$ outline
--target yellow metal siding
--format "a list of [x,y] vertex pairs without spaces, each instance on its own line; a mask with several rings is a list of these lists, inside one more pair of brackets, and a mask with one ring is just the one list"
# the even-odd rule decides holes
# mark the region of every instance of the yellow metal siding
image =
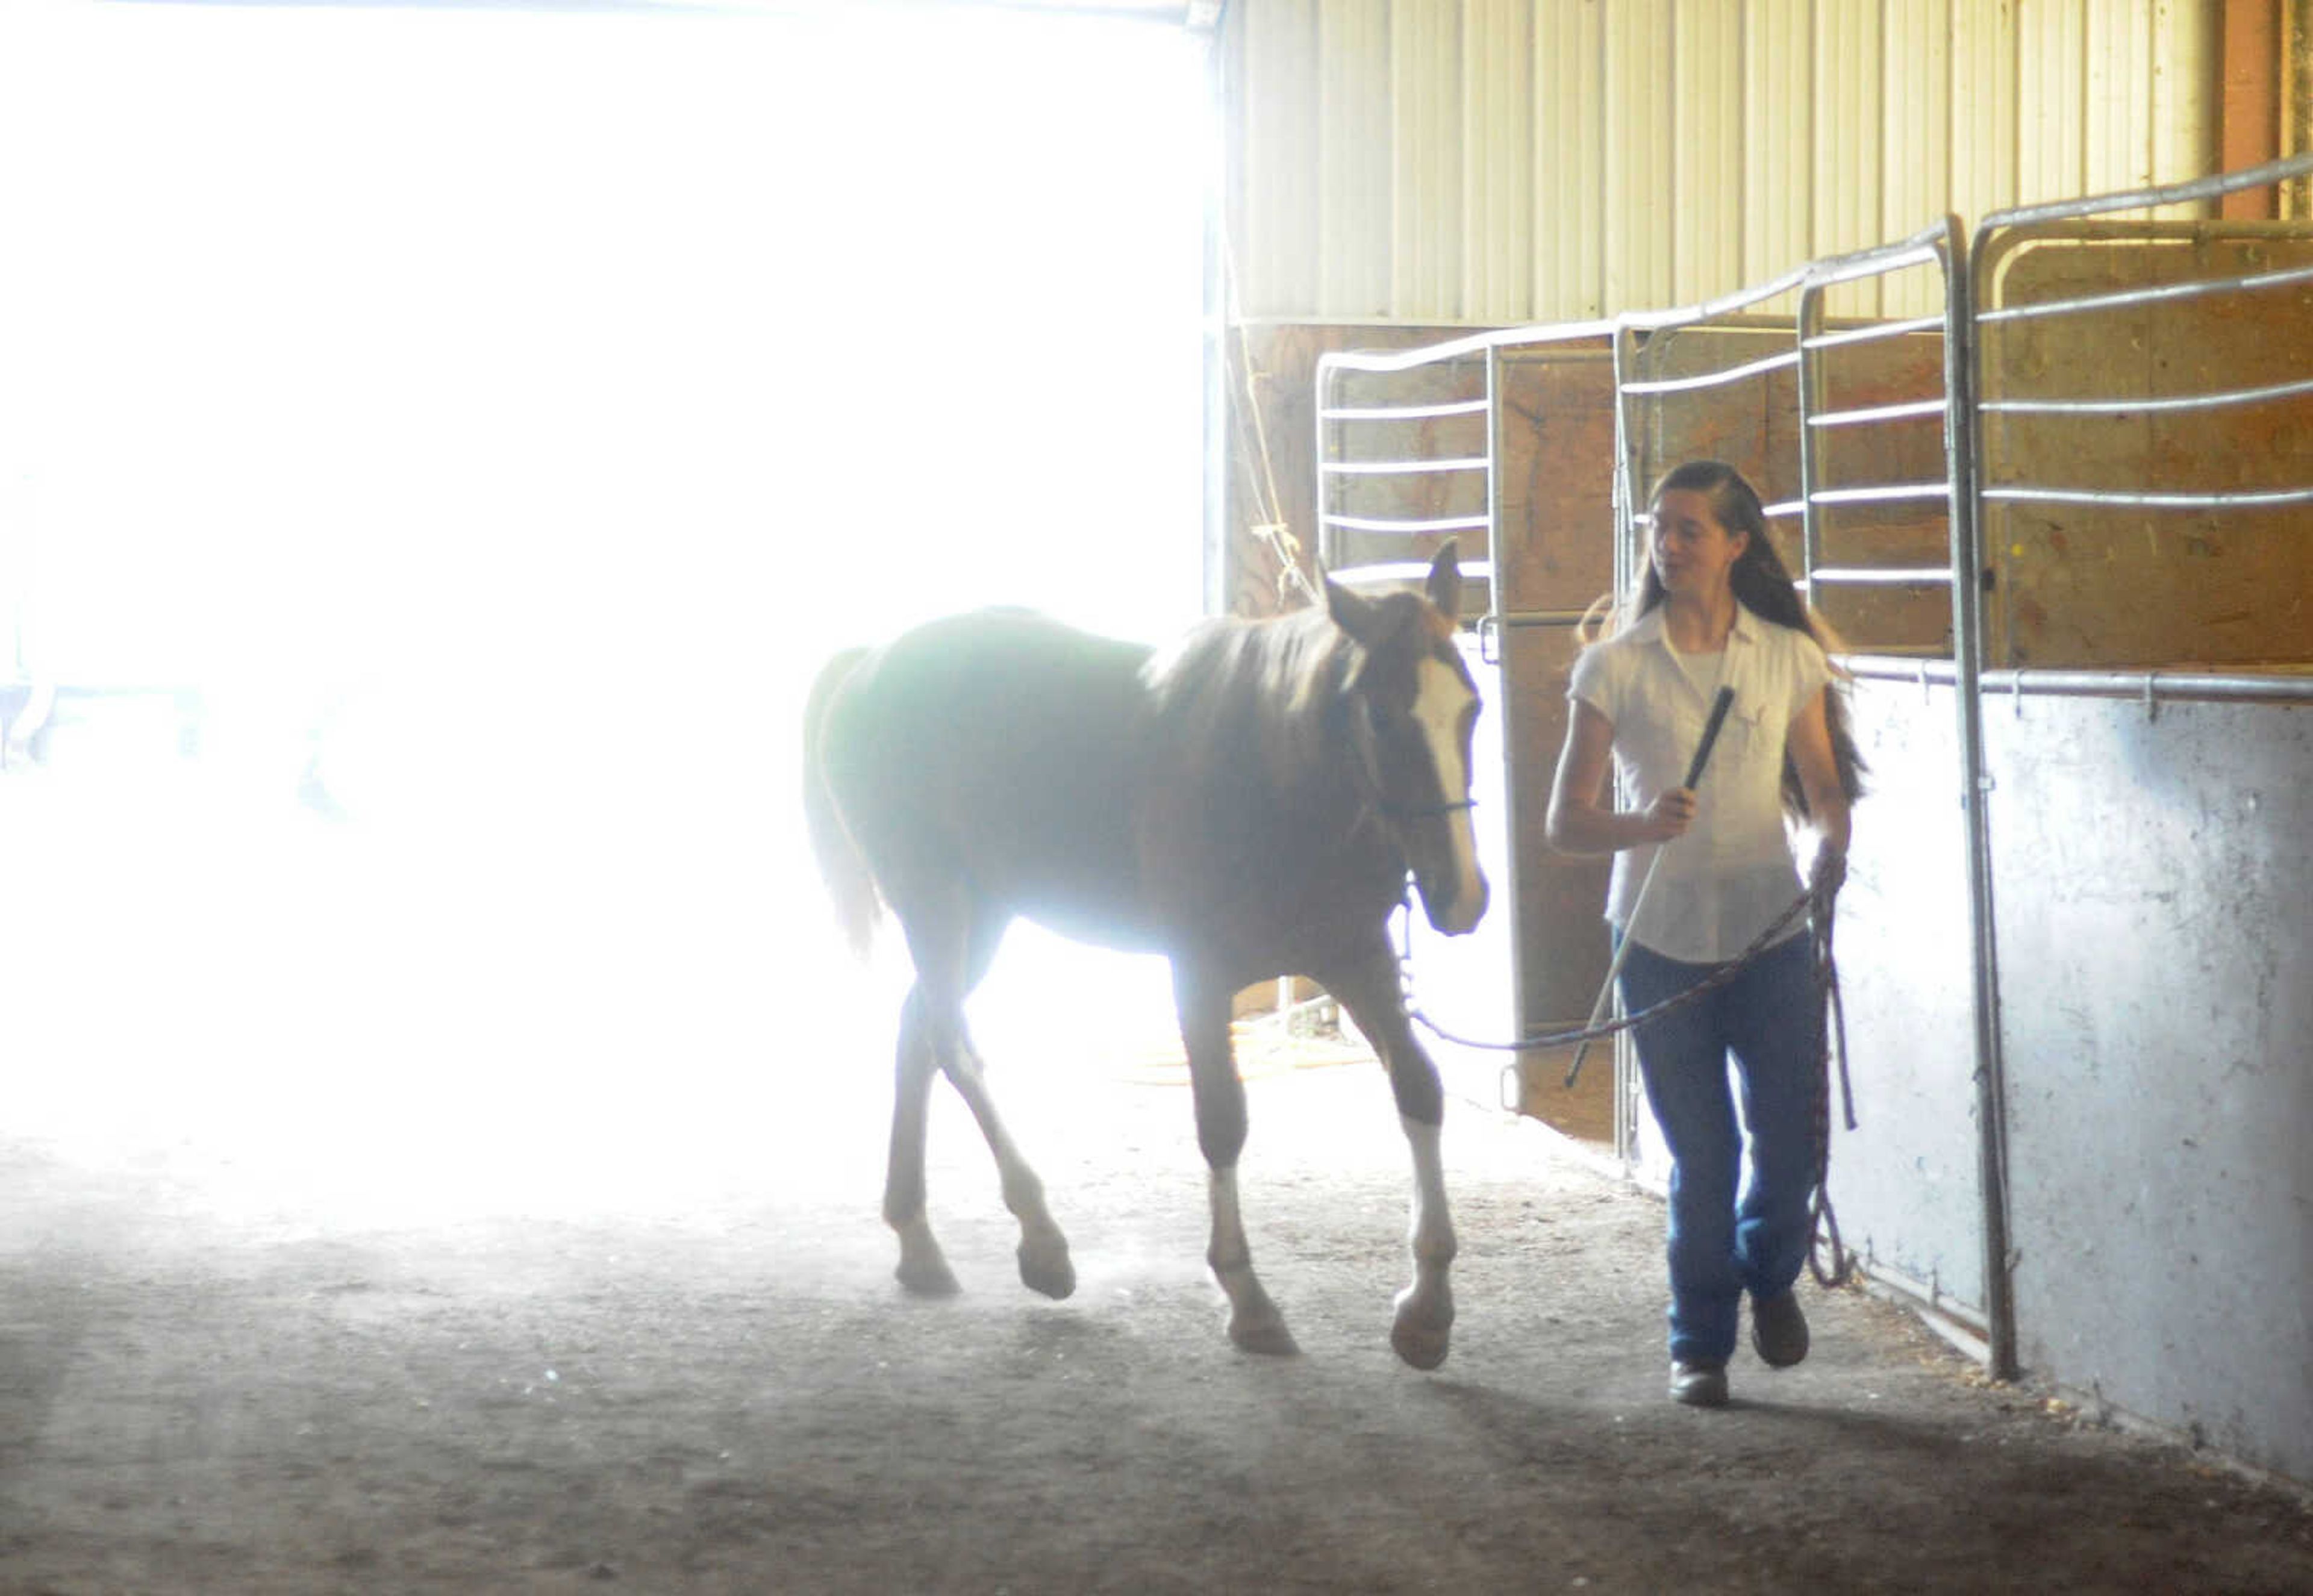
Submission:
[[1604,313],[1604,97],[1600,66],[1605,50],[1602,0],[1536,0],[1531,74],[1533,83],[1536,227],[1533,304],[1537,320],[1587,320]]
[[[1887,0],[1883,33],[1886,108],[1881,201],[1876,241],[1908,236],[1948,210],[1953,166],[1946,90],[1953,25],[1951,0]],[[1879,310],[1887,315],[1919,315],[1930,310],[1938,285],[1932,273],[1909,272],[1884,283]]]
[[1231,225],[1240,309],[1248,313],[1309,314],[1317,311],[1316,78],[1317,37],[1314,0],[1263,0],[1231,8],[1241,68],[1236,92],[1239,153],[1234,166],[1238,185]]
[[[2194,178],[2214,169],[2218,7],[2196,0],[1238,0],[1227,11],[1233,133],[1232,241],[1243,310],[1254,316],[1390,320],[1430,324],[1561,320],[1698,301],[1769,278],[1807,259],[1906,236],[1953,210],[1969,221],[2006,206]],[[1843,288],[1835,311],[1907,313],[1925,302],[1922,280]]]
[[1605,290],[1608,309],[1670,303],[1673,231],[1669,202],[1672,164],[1667,70],[1674,0],[1612,0],[1605,13],[1604,66],[1606,145],[1604,173]]
[[1512,322],[1529,319],[1535,210],[1529,116],[1533,95],[1529,30],[1533,13],[1528,0],[1464,0],[1462,7],[1465,110],[1464,127],[1465,215],[1470,225],[1465,242],[1462,319],[1484,322]]
[[1393,100],[1390,70],[1391,0],[1324,0],[1318,17],[1319,138],[1317,153],[1320,202],[1317,262],[1320,313],[1334,320],[1378,318],[1388,313],[1390,302],[1394,155],[1390,125],[1382,112]]
[[1814,235],[1815,58],[1810,47],[1813,0],[1754,0],[1745,8],[1743,115],[1745,244],[1738,285],[1769,280],[1810,255]]
[[1672,241],[1672,294],[1681,302],[1699,300],[1741,278],[1744,202],[1742,143],[1728,132],[1742,126],[1742,6],[1734,0],[1711,4],[1680,4],[1671,14],[1671,92],[1652,112],[1668,122],[1672,136],[1670,213],[1677,221]]
[[[2061,199],[2089,192],[2085,155],[2087,0],[2018,0],[2019,20],[2019,203],[2031,204]],[[2107,4],[2125,4],[2125,0],[2106,0]]]
[[2152,0],[2116,0],[2090,15],[2087,39],[2085,122],[2086,182],[2089,192],[2114,192],[2149,186],[2152,180]]
[[1440,307],[1452,305],[1456,320],[1462,266],[1460,37],[1458,9],[1451,5],[1392,7],[1391,57],[1394,171],[1390,313],[1394,318],[1439,317]]
[[[1816,226],[1811,254],[1820,256],[1845,253],[1883,241],[1881,133],[1884,110],[1881,6],[1865,3],[1821,6],[1816,12],[1814,45],[1820,105],[1815,139]],[[1825,296],[1826,309],[1834,315],[1868,315],[1878,310],[1878,284],[1867,282],[1842,286]]]
[[1971,219],[2016,205],[2020,145],[2017,128],[2017,0],[1953,0],[1950,16],[1948,122],[1951,142],[1948,209]]
[[[2203,0],[2157,0],[2153,19],[2151,118],[2153,176],[2158,183],[2213,171],[2221,166],[2221,8]],[[2185,207],[2174,207],[2169,214],[2185,215]]]

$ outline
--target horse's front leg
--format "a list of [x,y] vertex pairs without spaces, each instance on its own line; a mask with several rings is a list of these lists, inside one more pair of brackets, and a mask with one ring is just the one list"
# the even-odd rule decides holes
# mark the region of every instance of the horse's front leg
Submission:
[[1254,1274],[1239,1206],[1236,1171],[1247,1128],[1245,1094],[1235,1065],[1229,1026],[1231,992],[1225,987],[1176,964],[1174,977],[1176,1004],[1192,1079],[1199,1144],[1208,1164],[1211,1226],[1208,1261],[1231,1305],[1227,1334],[1240,1349],[1267,1355],[1290,1355],[1298,1349],[1282,1317]]
[[1441,1082],[1434,1063],[1415,1039],[1403,1011],[1395,961],[1385,943],[1377,939],[1372,951],[1346,969],[1319,978],[1376,1048],[1387,1071],[1412,1155],[1414,1173],[1410,1240],[1414,1281],[1396,1297],[1391,1344],[1403,1361],[1424,1371],[1440,1366],[1447,1355],[1455,1311],[1448,1272],[1458,1250],[1444,1183],[1440,1144],[1444,1099]]

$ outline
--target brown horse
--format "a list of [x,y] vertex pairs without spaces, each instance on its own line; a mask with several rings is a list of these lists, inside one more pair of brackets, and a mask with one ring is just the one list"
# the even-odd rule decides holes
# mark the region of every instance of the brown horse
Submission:
[[1424,590],[1366,598],[1326,581],[1324,608],[1262,621],[1210,620],[1164,652],[1086,635],[1020,610],[989,610],[927,624],[877,650],[842,653],[821,672],[806,711],[806,810],[821,867],[855,943],[866,946],[880,893],[903,927],[917,978],[902,1010],[884,1216],[900,1238],[899,1281],[914,1292],[943,1294],[957,1287],[927,1222],[922,1159],[933,1073],[944,1074],[971,1109],[998,1162],[1006,1204],[1019,1220],[1021,1278],[1049,1296],[1070,1294],[1075,1271],[1036,1177],[1003,1128],[964,1027],[963,1005],[1016,914],[1089,942],[1169,956],[1212,1207],[1209,1261],[1230,1302],[1229,1337],[1251,1352],[1292,1352],[1292,1336],[1254,1274],[1239,1213],[1236,1171],[1247,1121],[1230,1040],[1231,996],[1246,985],[1290,974],[1314,978],[1342,1004],[1385,1062],[1413,1156],[1412,1284],[1398,1296],[1392,1341],[1404,1361],[1430,1369],[1446,1358],[1453,1311],[1447,1273],[1456,1248],[1440,1166],[1441,1082],[1407,1023],[1385,923],[1412,873],[1432,925],[1456,935],[1475,927],[1488,901],[1467,811],[1475,688],[1452,641],[1461,579],[1450,543],[1431,565]]

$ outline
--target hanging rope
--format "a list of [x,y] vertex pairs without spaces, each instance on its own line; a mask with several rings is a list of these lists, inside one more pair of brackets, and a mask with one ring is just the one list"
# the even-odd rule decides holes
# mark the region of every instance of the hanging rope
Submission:
[[1237,278],[1231,244],[1225,234],[1220,241],[1227,312],[1236,334],[1238,365],[1243,376],[1244,403],[1239,409],[1240,427],[1250,428],[1249,450],[1257,469],[1252,480],[1260,519],[1249,530],[1268,546],[1278,563],[1277,601],[1280,610],[1286,609],[1292,589],[1297,589],[1302,601],[1315,606],[1322,597],[1301,566],[1301,543],[1292,533],[1283,514],[1258,389],[1248,333],[1237,298]]

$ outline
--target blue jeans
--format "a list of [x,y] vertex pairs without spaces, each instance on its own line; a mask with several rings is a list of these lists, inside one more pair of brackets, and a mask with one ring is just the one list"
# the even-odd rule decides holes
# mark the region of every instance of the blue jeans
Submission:
[[[1792,1287],[1807,1260],[1811,1237],[1810,1200],[1816,1175],[1815,1120],[1821,1080],[1821,1006],[1815,984],[1812,938],[1801,934],[1770,948],[1724,987],[1634,1029],[1633,1037],[1649,1100],[1673,1162],[1668,1204],[1669,1349],[1675,1361],[1724,1362],[1735,1351],[1741,1293],[1769,1298]],[[1632,943],[1619,977],[1625,1012],[1636,1013],[1697,983],[1712,967],[1669,960]],[[1738,1127],[1727,1064],[1731,1052],[1741,1083],[1742,1124]],[[1748,1131],[1749,1178],[1737,1198]]]

